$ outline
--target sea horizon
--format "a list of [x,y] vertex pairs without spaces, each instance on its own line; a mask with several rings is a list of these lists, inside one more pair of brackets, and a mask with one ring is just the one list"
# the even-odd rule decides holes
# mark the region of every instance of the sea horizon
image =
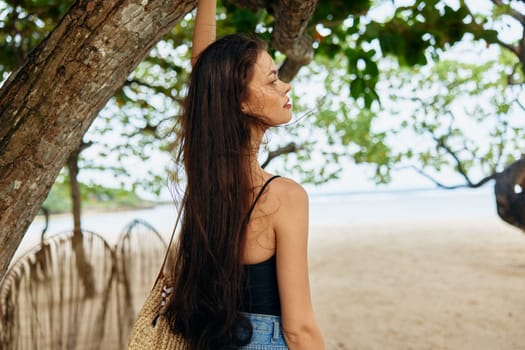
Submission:
[[[309,223],[311,227],[379,224],[386,223],[391,224],[420,221],[474,220],[498,219],[494,195],[491,188],[485,187],[478,189],[463,189],[447,190],[435,188],[384,189],[356,191],[327,191],[323,192],[309,191],[310,204],[309,213]],[[85,211],[82,217],[82,229],[88,231],[95,232],[104,236],[110,244],[114,244],[123,228],[135,219],[143,220],[151,225],[166,239],[170,236],[176,221],[176,207],[174,203],[164,201],[150,208],[115,211]],[[17,252],[25,251],[38,243],[45,224],[44,216],[38,215],[30,225]],[[72,216],[65,214],[51,215],[46,236],[73,230]]]

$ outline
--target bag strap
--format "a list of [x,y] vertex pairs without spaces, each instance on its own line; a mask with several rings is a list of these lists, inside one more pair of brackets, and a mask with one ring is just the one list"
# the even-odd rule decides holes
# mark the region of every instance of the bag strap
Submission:
[[177,214],[177,218],[173,229],[167,249],[164,258],[158,275],[155,281],[154,285],[156,285],[159,279],[163,277],[164,273],[164,268],[170,253],[170,249],[174,240],[175,233],[181,218],[182,209],[184,206],[185,199],[186,197],[184,196],[180,204],[179,209]]
[[[175,233],[181,218],[182,208],[184,207],[185,197],[184,197],[179,208],[175,225],[172,232],[166,253],[158,275],[156,279],[155,284],[158,282],[159,278],[163,277],[164,269],[166,263],[170,252],[170,249],[174,240]],[[247,214],[247,219],[249,218],[257,203],[259,199],[262,195],[269,184],[275,179],[280,177],[279,175],[275,175],[271,177],[264,183],[251,206]]]
[[246,219],[250,219],[249,218],[254,209],[257,202],[262,195],[264,191],[270,183],[272,181],[275,179],[280,177],[279,175],[275,175],[271,177],[264,183],[251,206],[247,214]]

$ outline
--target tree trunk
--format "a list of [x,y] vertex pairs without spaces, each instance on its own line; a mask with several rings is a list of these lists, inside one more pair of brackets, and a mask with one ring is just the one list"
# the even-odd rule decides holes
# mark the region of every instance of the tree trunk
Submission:
[[81,197],[80,186],[78,179],[79,168],[78,164],[80,153],[92,144],[82,142],[80,146],[69,155],[67,162],[67,166],[69,173],[70,188],[72,204],[72,210],[74,225],[72,241],[72,247],[75,257],[76,267],[78,271],[78,275],[82,282],[84,287],[85,297],[90,298],[95,295],[95,285],[94,270],[88,261],[85,254],[83,242],[83,237],[81,225]]
[[313,59],[314,51],[312,46],[313,40],[304,33],[309,20],[313,14],[318,4],[318,0],[230,0],[235,4],[253,9],[266,7],[269,13],[273,14],[275,18],[275,25],[272,34],[271,42],[274,48],[280,51],[287,56],[285,61],[279,70],[279,76],[284,81],[290,82],[298,72],[301,67],[308,64]]
[[[95,0],[78,0],[50,35],[29,55],[24,64],[10,76],[0,91],[0,279],[2,278],[11,258],[63,165],[72,151],[78,147],[84,134],[98,113],[135,67],[148,53],[151,48],[185,15],[193,9],[197,0],[117,0],[113,1]],[[314,10],[318,0],[231,0],[243,6],[260,8],[264,6],[276,16],[276,29],[272,37],[275,48],[290,56],[287,64],[281,70],[283,80],[289,81],[302,65],[310,61],[312,54],[311,42],[304,32],[307,22]]]
[[72,152],[69,157],[67,161],[67,166],[69,174],[69,182],[70,192],[72,204],[72,211],[74,227],[73,232],[74,236],[81,236],[82,232],[81,227],[81,200],[80,185],[78,181],[78,175],[79,171],[78,162],[80,153],[82,146]]
[[498,214],[502,220],[525,231],[525,154],[520,159],[505,168],[505,170],[496,177],[495,188],[495,194]]
[[269,3],[276,19],[276,23],[272,35],[272,43],[275,48],[284,53],[287,57],[279,71],[281,79],[285,81],[291,81],[298,72],[301,67],[310,63],[314,55],[313,44],[313,40],[305,34],[306,27],[317,6],[318,0],[276,0]]
[[60,170],[73,150],[79,146],[83,135],[106,102],[123,83],[130,72],[148,53],[151,48],[186,14],[195,6],[196,0],[166,0],[162,1],[132,0],[124,1],[78,0],[55,29],[28,57],[24,64],[10,76],[0,91],[0,277],[1,279],[23,235],[41,205]]

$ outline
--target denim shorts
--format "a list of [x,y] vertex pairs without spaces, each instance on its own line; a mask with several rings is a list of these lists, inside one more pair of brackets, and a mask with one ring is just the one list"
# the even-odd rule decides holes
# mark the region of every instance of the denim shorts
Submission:
[[279,316],[250,313],[242,313],[250,320],[253,330],[252,336],[250,344],[237,348],[241,350],[284,350],[289,348],[286,345],[282,331],[281,323],[281,319]]

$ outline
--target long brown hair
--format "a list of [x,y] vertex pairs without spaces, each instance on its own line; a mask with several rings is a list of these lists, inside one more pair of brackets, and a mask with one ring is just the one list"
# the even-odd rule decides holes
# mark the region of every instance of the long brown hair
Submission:
[[182,120],[179,159],[183,163],[187,180],[182,207],[181,229],[172,272],[174,291],[166,315],[174,332],[179,332],[189,341],[191,349],[224,349],[232,345],[246,343],[251,337],[250,324],[242,317],[240,306],[243,302],[243,268],[241,260],[241,246],[248,219],[248,213],[253,195],[253,185],[250,175],[250,160],[255,156],[251,148],[251,130],[261,122],[241,112],[241,103],[246,97],[248,83],[253,73],[253,67],[261,50],[267,49],[264,42],[252,36],[233,34],[217,40],[202,52],[192,71]]

